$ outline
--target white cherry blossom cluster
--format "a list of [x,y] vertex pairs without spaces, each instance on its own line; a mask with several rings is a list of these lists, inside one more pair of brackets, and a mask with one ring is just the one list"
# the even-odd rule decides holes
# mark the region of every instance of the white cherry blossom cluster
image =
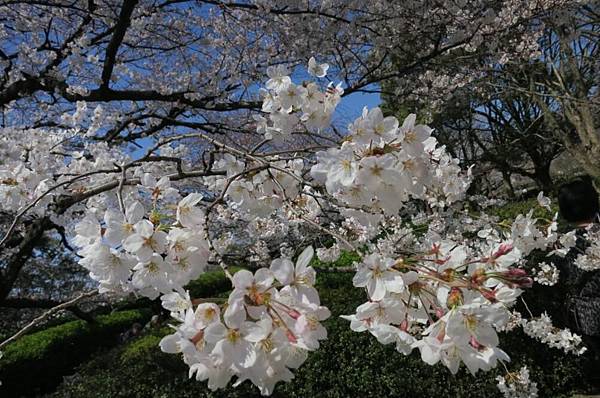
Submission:
[[[357,272],[353,280],[354,286],[364,288],[370,300],[358,307],[355,314],[346,316],[355,332],[369,331],[383,344],[395,343],[397,350],[407,355],[416,347],[427,364],[441,363],[455,373],[463,362],[472,374],[495,367],[499,361],[509,361],[508,355],[498,347],[499,341],[497,332],[511,330],[519,326],[524,327],[529,335],[551,346],[577,355],[583,352],[580,337],[568,331],[555,328],[547,317],[542,325],[534,318],[530,324],[511,308],[524,289],[532,286],[534,279],[543,284],[555,284],[559,277],[555,267],[542,263],[531,273],[525,270],[525,257],[533,248],[565,253],[574,245],[573,234],[561,235],[556,234],[556,216],[545,224],[534,218],[531,211],[526,216],[520,215],[512,225],[493,225],[486,216],[474,238],[465,238],[465,232],[472,232],[473,222],[463,223],[465,217],[451,211],[443,217],[444,212],[440,211],[427,218],[428,224],[424,239],[419,237],[417,232],[405,227],[400,219],[385,217],[385,222],[380,222],[380,234],[375,243],[368,243],[365,255],[357,266]],[[522,250],[515,247],[516,241]]]
[[124,211],[108,208],[100,221],[94,214],[87,215],[75,228],[74,243],[80,247],[80,264],[90,271],[90,276],[99,283],[101,292],[109,291],[125,293],[134,291],[148,297],[153,298],[181,287],[198,276],[204,271],[209,256],[208,247],[203,230],[204,212],[196,205],[203,199],[200,193],[192,193],[179,201],[174,211],[168,212],[169,207],[156,205],[171,196],[176,196],[177,191],[170,186],[168,179],[156,180],[146,174],[143,179],[142,191],[147,189],[154,200],[154,208],[148,209],[138,201],[129,202]]
[[557,221],[558,213],[556,213],[553,219],[544,232],[537,226],[537,219],[533,217],[534,210],[532,209],[525,215],[519,214],[512,224],[511,229],[511,237],[516,248],[525,255],[530,254],[534,249],[543,250],[552,245],[558,240],[559,236],[557,232]]
[[[15,129],[3,128],[0,132],[0,199],[4,211],[18,211],[51,187],[54,181],[53,173],[65,166],[62,157],[51,154],[63,152],[62,142],[70,136],[68,133],[52,133],[47,131],[37,130],[20,131]],[[21,139],[25,133],[28,140]],[[42,207],[34,209],[39,212]]]
[[247,166],[233,155],[226,154],[214,164],[217,168],[227,170],[227,176],[210,177],[205,179],[209,188],[217,193],[225,190],[227,200],[230,206],[246,218],[252,219],[257,218],[266,219],[282,207],[285,202],[296,201],[296,207],[308,214],[318,212],[318,206],[313,198],[301,190],[302,173],[305,165],[301,159],[287,161],[283,160],[271,159],[268,164],[255,162]]
[[[524,257],[534,250],[554,249],[556,254],[564,254],[574,244],[573,233],[562,235],[557,234],[557,215],[541,228],[532,211],[525,215],[519,215],[507,231],[495,228],[485,221],[472,226],[478,237],[473,240],[464,239],[462,218],[455,222],[451,233],[445,217],[430,218],[425,240],[416,239],[412,231],[395,218],[411,200],[423,200],[433,207],[443,208],[463,198],[469,183],[469,175],[462,173],[455,160],[446,154],[443,147],[438,147],[429,127],[417,124],[415,115],[408,116],[402,125],[393,117],[384,117],[380,109],[376,108],[363,113],[349,128],[349,133],[340,146],[316,153],[317,161],[310,171],[316,182],[323,185],[333,204],[345,218],[340,229],[334,236],[337,242],[332,251],[342,243],[367,247],[354,279],[354,286],[366,289],[370,301],[357,308],[356,314],[347,316],[354,331],[370,331],[382,344],[395,343],[398,350],[406,354],[418,347],[424,361],[430,364],[441,362],[455,373],[463,362],[472,373],[494,368],[499,361],[509,361],[508,355],[498,347],[497,331],[509,329],[513,315],[509,310],[524,288],[530,287],[534,281],[523,268]],[[288,86],[291,79],[282,72],[269,81]],[[541,193],[538,199],[540,206],[550,209],[550,200]],[[322,250],[324,259],[328,257],[328,251]]]
[[558,283],[560,273],[557,267],[552,263],[541,262],[532,271],[535,272],[534,281],[538,283],[543,285],[552,286]]
[[509,361],[508,355],[498,347],[499,341],[496,330],[505,327],[510,317],[509,308],[521,293],[521,288],[531,285],[531,281],[521,269],[513,267],[516,258],[511,256],[512,246],[505,243],[499,244],[484,256],[468,259],[468,248],[447,242],[440,244],[434,244],[429,251],[414,256],[392,258],[370,253],[364,257],[353,280],[354,286],[366,288],[370,300],[357,308],[356,314],[344,317],[351,321],[351,328],[356,331],[369,331],[383,344],[395,343],[397,350],[407,355],[415,348],[420,349],[422,360],[431,365],[441,362],[455,374],[461,363],[465,364],[471,373],[475,374],[478,370],[488,370],[496,366],[498,361]]
[[514,246],[525,256],[536,250],[543,250],[552,249],[547,255],[557,255],[563,257],[576,245],[576,231],[574,230],[562,234],[558,233],[558,212],[552,213],[550,198],[545,197],[541,191],[537,197],[538,205],[547,210],[548,214],[553,215],[551,219],[545,219],[542,227],[538,219],[533,217],[534,209],[532,209],[525,215],[519,214],[511,225],[510,238],[513,242]]
[[323,262],[329,263],[334,262],[340,257],[341,253],[341,248],[337,243],[328,248],[318,248],[316,252],[318,259]]
[[582,346],[582,341],[581,337],[573,333],[568,329],[561,329],[553,326],[550,316],[543,312],[539,317],[522,321],[522,326],[525,333],[531,337],[536,339],[543,343],[555,348],[563,350],[564,352],[576,355],[580,355],[587,351],[586,347]]
[[298,368],[307,358],[308,351],[319,349],[319,341],[327,338],[327,332],[320,322],[330,317],[329,310],[321,305],[315,286],[315,271],[309,264],[314,252],[310,245],[300,255],[295,264],[288,258],[279,258],[272,261],[269,268],[261,268],[253,274],[245,269],[234,274],[232,280],[234,289],[223,306],[210,302],[202,302],[195,306],[187,293],[172,292],[161,297],[163,305],[180,324],[173,326],[175,333],[164,337],[160,344],[162,351],[170,353],[181,353],[185,362],[190,368],[190,376],[194,375],[199,380],[208,380],[208,385],[211,390],[225,387],[233,376],[237,377],[235,386],[248,379],[258,387],[263,395],[270,395],[273,391],[275,384],[281,381],[290,381],[293,377],[292,370]]
[[582,237],[591,244],[587,247],[586,247],[583,253],[578,254],[574,262],[576,266],[585,271],[592,271],[600,269],[600,229],[588,227]]
[[498,389],[501,391],[505,398],[538,398],[538,392],[537,383],[530,380],[528,367],[524,366],[517,372],[511,372],[504,376],[499,376],[495,379],[498,381]]
[[[315,180],[323,184],[329,194],[339,201],[345,216],[357,216],[365,223],[376,225],[383,215],[392,216],[405,206],[409,199],[417,199],[426,200],[430,205],[443,207],[462,198],[469,184],[469,176],[463,174],[456,159],[450,157],[431,135],[431,130],[428,126],[416,124],[416,115],[409,115],[400,126],[396,118],[383,116],[381,109],[375,108],[369,111],[365,108],[362,115],[349,127],[349,134],[340,147],[317,153],[317,164],[312,167],[311,174]],[[356,215],[356,209],[368,209],[369,211]]]
[[[340,101],[343,90],[340,83],[335,87],[330,83],[324,92],[316,82],[307,82],[297,85],[291,81],[289,69],[283,65],[268,67],[267,72],[269,79],[266,83],[266,89],[262,89],[263,99],[262,111],[269,114],[268,119],[261,116],[256,117],[258,133],[263,134],[266,139],[276,142],[281,142],[291,137],[292,133],[302,131],[301,128],[313,131],[329,128],[333,112]],[[329,65],[316,63],[315,59],[311,57],[308,70],[311,75],[321,78],[325,76]]]
[[[48,198],[34,208],[43,213],[61,196],[78,195],[99,189],[99,193],[88,197],[69,214],[76,223],[65,221],[84,266],[103,292],[136,293],[154,299],[160,296],[164,306],[178,322],[174,333],[161,341],[163,351],[181,353],[197,380],[207,380],[211,389],[223,387],[235,376],[237,385],[247,379],[269,395],[278,381],[290,381],[293,372],[327,335],[320,322],[329,316],[314,287],[315,271],[308,265],[313,255],[312,246],[303,251],[294,265],[289,258],[294,247],[283,241],[282,256],[254,273],[242,269],[232,277],[233,291],[223,305],[187,295],[184,286],[204,271],[209,259],[221,256],[235,244],[234,227],[257,239],[249,243],[251,258],[262,265],[270,261],[269,248],[262,239],[285,236],[304,223],[332,236],[334,244],[316,251],[322,261],[335,261],[346,248],[359,253],[353,285],[366,291],[369,300],[345,317],[356,332],[368,331],[383,344],[394,344],[403,355],[418,349],[423,360],[430,365],[441,363],[455,373],[463,363],[471,373],[490,369],[510,358],[499,346],[498,332],[522,326],[527,334],[559,349],[578,354],[584,351],[579,336],[552,327],[549,316],[525,321],[511,308],[524,289],[536,282],[555,284],[559,274],[551,265],[540,263],[529,273],[525,268],[525,257],[535,249],[563,256],[576,244],[576,233],[558,234],[556,215],[546,220],[534,218],[533,211],[517,217],[512,224],[500,224],[492,216],[470,214],[460,207],[471,178],[437,142],[428,126],[419,124],[411,114],[401,124],[395,117],[385,117],[379,108],[367,110],[349,126],[348,135],[335,147],[302,156],[287,156],[289,149],[277,151],[281,145],[294,147],[293,135],[325,130],[343,91],[339,85],[322,89],[316,82],[293,83],[285,66],[270,67],[262,110],[269,116],[256,118],[257,128],[269,149],[246,151],[221,143],[215,144],[213,169],[219,172],[192,181],[204,185],[202,194],[196,185],[182,186],[173,180],[185,176],[187,147],[160,146],[135,161],[102,143],[84,143],[81,151],[63,155],[63,136],[43,135],[11,152],[11,143],[19,137],[6,135],[0,149],[5,156],[0,168],[0,197],[15,212],[43,195]],[[311,59],[308,72],[319,78],[325,76],[328,66]],[[585,264],[596,254],[594,245],[578,261]],[[550,211],[550,201],[540,193],[538,204]],[[80,103],[72,118],[81,118],[87,107]],[[221,224],[224,228],[211,235],[208,224]],[[216,138],[199,134],[213,144]],[[87,178],[69,180],[80,174]]]
[[[80,142],[75,131],[61,130],[30,129],[24,131],[3,127],[0,131],[0,199],[3,204],[3,210],[16,213],[26,209],[37,215],[51,214],[55,222],[66,225],[73,220],[70,216],[65,220],[47,210],[53,199],[66,194],[81,193],[86,187],[114,181],[114,177],[97,171],[114,169],[114,164],[122,164],[130,161],[130,157],[104,143]],[[99,202],[100,197],[90,198]],[[26,133],[27,141],[22,138]]]

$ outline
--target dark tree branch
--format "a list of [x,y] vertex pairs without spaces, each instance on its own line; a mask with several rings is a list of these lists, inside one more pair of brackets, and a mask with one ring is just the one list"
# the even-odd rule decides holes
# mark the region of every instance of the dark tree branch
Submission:
[[18,246],[15,253],[9,259],[4,269],[0,273],[0,303],[8,296],[22,268],[43,236],[45,231],[51,229],[53,224],[48,218],[44,217],[35,220],[26,228],[23,240]]
[[108,88],[114,67],[118,50],[124,38],[126,32],[130,24],[133,11],[138,1],[139,0],[125,0],[122,7],[117,23],[116,23],[112,37],[106,49],[106,53],[101,77],[102,81],[101,88]]

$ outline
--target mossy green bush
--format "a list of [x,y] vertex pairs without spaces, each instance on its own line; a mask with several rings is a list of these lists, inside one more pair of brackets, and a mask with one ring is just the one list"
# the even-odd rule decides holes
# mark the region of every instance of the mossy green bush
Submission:
[[[190,282],[186,287],[189,292],[191,297],[198,298],[206,298],[215,296],[231,289],[231,283],[222,270],[215,270],[203,273],[200,277],[195,280]],[[242,268],[239,267],[228,267],[229,272],[233,274]]]
[[[61,320],[57,324],[24,336],[5,348],[3,356],[0,360],[0,396],[31,396],[53,389],[61,380],[64,375],[68,375],[72,369],[86,359],[94,352],[102,348],[110,347],[118,344],[119,334],[136,322],[143,323],[150,319],[151,313],[149,309],[151,302],[145,298],[131,302],[120,303],[118,309],[146,306],[144,308],[122,311],[96,317],[96,322],[91,324],[81,320],[67,321]],[[187,285],[192,297],[210,297],[217,296],[231,289],[231,283],[222,270],[208,271]],[[138,352],[146,352],[150,346],[154,349],[160,340],[160,336],[150,335],[141,340],[136,340],[123,355],[124,361]],[[229,272],[236,273],[240,267],[231,267]],[[162,329],[164,335],[169,329]]]
[[124,348],[120,356],[121,363],[126,364],[134,363],[144,358],[156,350],[162,337],[172,332],[165,328],[162,333],[150,334],[140,337]]
[[[320,273],[317,284],[323,303],[331,309],[333,316],[325,322],[329,337],[316,352],[311,353],[306,363],[298,370],[292,383],[277,385],[274,397],[402,397],[500,397],[495,378],[504,371],[500,369],[474,376],[462,369],[454,377],[444,366],[430,366],[422,362],[417,351],[407,357],[395,351],[394,346],[383,346],[367,333],[354,333],[339,315],[353,313],[357,305],[365,301],[366,297],[362,291],[351,287],[351,273]],[[87,397],[183,397],[197,398],[208,397],[259,397],[258,389],[245,382],[239,387],[210,392],[205,383],[187,379],[187,368],[179,356],[161,353],[157,345],[162,335],[169,332],[162,330],[142,337],[126,346],[117,348],[97,357],[80,367],[76,376],[62,384],[52,396],[56,398]],[[549,348],[518,333],[501,335],[501,346],[513,357],[512,370],[525,364],[530,367],[532,379],[537,382],[541,397],[569,397],[574,392],[593,392],[596,380],[592,379],[595,364],[588,358],[565,355],[561,351]]]
[[539,218],[543,219],[552,218],[554,214],[558,211],[558,206],[557,202],[553,197],[551,205],[552,212],[549,214],[548,210],[539,206],[536,198],[532,198],[524,201],[509,202],[501,206],[496,207],[492,207],[485,209],[486,213],[500,217],[500,221],[507,221],[511,223],[520,214],[526,215],[532,209],[534,209],[533,216],[535,218]]
[[354,262],[360,261],[360,257],[358,253],[353,251],[342,250],[340,255],[338,259],[334,262],[323,262],[318,259],[316,255],[313,258],[310,265],[320,270],[324,270],[337,268],[344,267],[352,266]]
[[33,395],[39,391],[44,391],[57,385],[61,380],[62,376],[69,373],[71,369],[99,348],[117,345],[119,334],[137,322],[142,323],[147,321],[151,315],[149,310],[138,310],[122,311],[96,317],[94,323],[89,323],[81,320],[71,321],[30,334],[24,336],[4,349],[3,356],[0,360],[0,379],[3,383],[0,387],[0,396],[10,396]]

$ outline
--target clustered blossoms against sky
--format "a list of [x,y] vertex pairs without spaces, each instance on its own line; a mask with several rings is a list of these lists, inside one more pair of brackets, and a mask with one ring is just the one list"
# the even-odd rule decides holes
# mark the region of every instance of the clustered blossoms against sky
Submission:
[[[366,290],[368,301],[358,307],[355,314],[345,316],[354,332],[370,331],[381,344],[393,344],[405,356],[418,349],[424,362],[432,365],[441,362],[454,374],[463,362],[471,373],[495,368],[500,361],[509,363],[509,355],[500,348],[497,332],[521,326],[530,336],[577,355],[584,351],[579,337],[566,331],[555,331],[546,315],[539,319],[524,319],[511,310],[522,291],[533,283],[521,260],[533,250],[551,248],[562,256],[574,243],[573,233],[559,236],[556,231],[556,215],[547,226],[539,227],[531,213],[519,216],[508,230],[499,230],[483,212],[475,219],[459,205],[469,185],[469,177],[433,138],[429,127],[417,124],[412,114],[401,124],[375,107],[354,120],[342,145],[317,152],[314,164],[275,149],[253,155],[227,147],[215,163],[215,175],[204,177],[208,190],[221,193],[227,208],[218,204],[202,210],[198,205],[204,196],[196,191],[182,197],[169,178],[140,172],[139,185],[122,189],[111,208],[91,214],[76,226],[74,242],[80,247],[81,261],[104,291],[121,292],[135,291],[151,298],[159,296],[176,321],[174,334],[164,338],[160,345],[165,352],[181,353],[198,380],[207,380],[210,388],[224,387],[235,375],[238,384],[248,379],[269,395],[278,381],[289,381],[297,368],[328,334],[319,322],[330,316],[314,289],[315,271],[308,266],[314,249],[306,247],[294,265],[287,255],[272,261],[270,266],[252,273],[243,269],[232,276],[233,290],[225,305],[191,298],[182,287],[202,272],[212,251],[223,253],[230,242],[222,235],[211,241],[209,229],[212,216],[224,222],[240,217],[251,225],[269,219],[272,224],[262,225],[262,235],[281,222],[291,229],[303,222],[317,226],[334,236],[334,246],[318,250],[321,257],[332,261],[343,250],[358,250],[362,255],[353,281],[355,286]],[[284,67],[270,69],[263,102],[264,117],[257,118],[257,131],[264,135],[263,145],[276,145],[289,139],[299,124],[318,132],[327,126],[343,90],[330,83],[324,87],[318,80],[295,85]],[[427,203],[434,213],[400,217],[416,199]],[[329,229],[326,215],[333,210],[344,218],[341,229]],[[409,225],[429,225],[424,234],[416,234]],[[540,194],[539,205],[549,209],[549,199]],[[554,267],[545,263],[536,279]],[[477,232],[472,239],[465,238],[467,231]]]

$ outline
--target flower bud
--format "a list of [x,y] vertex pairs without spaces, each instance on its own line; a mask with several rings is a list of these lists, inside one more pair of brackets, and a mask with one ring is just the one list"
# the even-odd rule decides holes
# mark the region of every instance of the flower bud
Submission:
[[495,290],[492,290],[482,289],[480,292],[484,298],[493,303],[495,303],[499,300],[496,299],[495,293]]
[[499,247],[497,251],[492,254],[492,258],[495,259],[506,254],[507,254],[513,250],[513,245],[508,243],[502,243]]
[[533,285],[533,279],[529,277],[525,278],[523,278],[523,280],[519,283],[519,287],[524,288],[531,288]]
[[436,315],[438,319],[441,318],[445,315],[445,311],[441,308],[437,308],[436,311],[435,309]]
[[522,269],[518,268],[510,268],[507,272],[507,276],[512,277],[527,277],[528,275],[526,271]]
[[517,287],[525,288],[529,288],[533,286],[533,281],[531,277],[529,277],[526,271],[522,269],[516,268],[512,268],[507,271],[503,273],[502,277],[507,283]]
[[286,332],[286,334],[287,338],[290,343],[297,343],[297,339],[295,335],[288,329]]
[[289,316],[295,320],[297,320],[301,315],[301,313],[294,309],[291,309],[287,312]]
[[408,326],[409,326],[407,319],[404,319],[399,326],[399,329],[405,332],[408,330]]

